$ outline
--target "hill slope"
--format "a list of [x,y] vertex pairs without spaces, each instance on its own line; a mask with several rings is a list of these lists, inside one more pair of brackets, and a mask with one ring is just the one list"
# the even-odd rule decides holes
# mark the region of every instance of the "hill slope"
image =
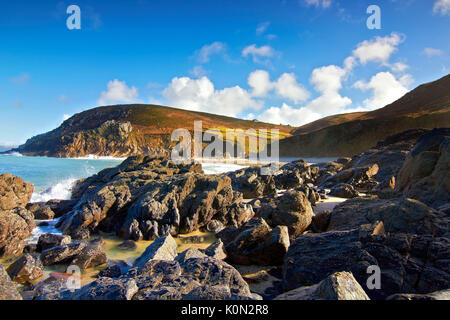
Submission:
[[350,156],[364,151],[370,148],[380,141],[391,135],[408,130],[421,128],[428,129],[439,127],[450,127],[450,74],[436,81],[421,85],[393,103],[382,108],[371,112],[331,116],[306,125],[295,130],[293,136],[280,141],[280,155],[286,157],[329,157]]
[[292,128],[288,126],[282,126],[210,114],[154,105],[115,105],[95,108],[75,115],[64,122],[61,126],[50,132],[36,136],[14,150],[26,155],[39,156],[66,157],[80,157],[88,155],[124,157],[139,154],[145,154],[157,156],[166,155],[174,144],[170,140],[172,131],[179,128],[184,128],[193,131],[194,121],[202,120],[203,130],[212,129],[224,130],[228,128],[237,129],[279,129],[282,137],[289,136]]

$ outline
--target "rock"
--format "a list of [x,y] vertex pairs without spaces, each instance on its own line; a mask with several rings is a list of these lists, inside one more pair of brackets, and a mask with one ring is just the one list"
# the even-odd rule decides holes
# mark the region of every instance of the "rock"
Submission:
[[17,207],[17,208],[10,210],[0,210],[0,257],[6,257],[17,256],[21,254],[25,246],[24,240],[30,236],[33,229],[34,229],[35,225],[34,219],[31,213],[26,209]]
[[70,299],[73,300],[131,300],[138,290],[136,283],[133,279],[115,279],[104,277],[98,279],[76,291],[71,295]]
[[70,200],[50,200],[46,203],[54,213],[54,218],[58,218],[71,211],[76,204],[78,203],[79,199],[74,199]]
[[211,220],[207,225],[207,231],[211,232],[215,232],[215,233],[219,232],[224,229],[224,228],[223,224],[219,221],[215,220]]
[[[333,273],[343,271],[351,272],[371,299],[384,299],[393,294],[402,293],[427,293],[447,289],[450,285],[450,277],[448,266],[442,261],[449,261],[450,251],[447,238],[434,238],[430,235],[412,235],[397,233],[381,235],[371,235],[358,229],[347,231],[333,231],[320,234],[308,234],[298,237],[291,245],[286,256],[283,271],[283,286],[287,291],[306,286],[311,286],[318,283]],[[379,266],[381,273],[381,290],[371,290],[367,289],[368,271],[368,266]]]
[[8,267],[7,272],[12,280],[12,281],[23,284],[26,283],[30,284],[35,282],[43,276],[43,267],[39,259],[34,257],[29,254],[24,254],[18,259]]
[[[184,296],[182,300],[213,300],[217,301],[218,300],[232,300],[233,295],[231,294],[230,289],[226,286],[222,286],[219,285],[215,286],[200,286],[194,289]],[[233,299],[236,300],[238,299]]]
[[298,161],[290,162],[280,168],[279,172],[274,176],[275,182],[277,189],[281,190],[285,190],[294,189],[306,184],[315,182],[319,170],[312,168],[303,160]]
[[222,241],[222,240],[219,239],[216,241],[207,248],[205,250],[205,254],[208,256],[222,260],[226,259],[227,255],[225,251],[224,245]]
[[273,176],[267,175],[261,175],[261,167],[250,167],[244,169],[232,172],[227,174],[232,180],[232,185],[233,189],[242,193],[245,199],[249,199],[258,198],[267,195],[274,194],[276,190],[275,182]]
[[446,128],[442,129],[434,129],[420,137],[414,147],[408,155],[398,176],[396,190],[401,191],[407,197],[419,200],[424,203],[436,209],[450,202],[450,129]]
[[66,300],[69,295],[71,294],[67,287],[67,279],[55,278],[51,276],[50,277],[38,283],[32,287],[33,291],[33,295],[32,300]]
[[358,191],[356,191],[352,185],[342,183],[332,187],[331,191],[330,191],[329,195],[332,196],[343,198],[349,198],[347,199],[358,197],[359,195]]
[[35,253],[37,250],[37,245],[32,243],[28,243],[30,244],[25,245],[23,252],[26,253]]
[[316,233],[326,232],[330,224],[331,219],[332,211],[326,210],[313,216],[311,226],[311,230]]
[[165,282],[158,285],[142,289],[133,297],[133,300],[180,300],[188,293],[192,290],[201,285],[190,276],[176,276],[178,277],[172,278],[170,282]]
[[175,259],[175,260],[181,264],[189,259],[194,258],[203,258],[207,256],[207,255],[196,248],[188,248],[177,256]]
[[16,286],[11,280],[8,274],[3,267],[1,263],[0,265],[0,300],[22,300],[22,297],[18,291]]
[[51,210],[50,206],[44,206],[34,212],[34,215],[35,219],[42,220],[51,220],[55,217],[55,213]]
[[298,288],[280,295],[275,298],[275,300],[370,300],[364,290],[350,272],[336,272],[326,278],[317,284],[312,286]]
[[135,242],[131,240],[126,240],[117,246],[118,249],[126,251],[131,251],[136,250],[137,246]]
[[[245,265],[281,265],[289,246],[289,235],[286,226],[278,226],[273,229],[261,218],[254,218],[237,231],[237,236],[230,242],[225,242],[226,246],[225,249],[227,253],[229,261],[236,264]],[[222,235],[219,232],[218,237]]]
[[8,173],[0,174],[0,211],[5,210],[11,210],[18,207],[24,208],[30,200],[33,192],[34,188],[33,184],[25,182],[22,178],[14,176]]
[[177,245],[175,241],[171,235],[167,235],[167,236],[156,239],[152,244],[148,246],[144,253],[138,258],[136,260],[133,266],[135,267],[142,268],[146,265],[146,263],[152,260],[165,260],[170,261],[174,260],[177,255]]
[[295,191],[288,191],[280,197],[271,202],[262,204],[260,212],[260,216],[266,220],[271,227],[282,226],[287,226],[288,228],[290,237],[294,238],[306,230],[311,223],[314,214],[310,203],[303,192]]
[[190,236],[186,237],[184,236],[178,238],[185,244],[200,244],[204,242],[206,237],[200,236],[194,235],[196,236]]
[[339,205],[333,210],[328,230],[349,230],[368,223],[373,223],[378,220],[383,222],[386,232],[395,232],[415,234],[431,234],[439,236],[448,232],[448,228],[449,218],[442,215],[416,200],[410,199],[389,199],[363,198],[360,198],[347,201]]
[[41,260],[44,266],[49,266],[49,265],[70,263],[76,255],[82,252],[82,250],[86,248],[87,244],[83,242],[75,242],[63,245],[50,248],[42,251],[41,256]]
[[364,190],[371,189],[377,186],[379,184],[374,180],[374,176],[376,176],[379,170],[379,166],[376,164],[365,166],[359,167],[355,167],[348,169],[343,170],[328,178],[321,185],[322,188],[326,188],[334,186],[342,183],[349,184],[360,190]]
[[409,301],[425,300],[429,301],[430,300],[450,300],[450,289],[446,289],[448,290],[444,290],[427,294],[396,294],[391,296],[386,299],[388,300],[411,300]]
[[123,260],[112,261],[110,260],[107,267],[99,272],[97,276],[97,277],[101,278],[102,277],[117,278],[126,273],[132,266],[130,264]]
[[39,237],[36,250],[39,252],[41,252],[47,249],[68,244],[71,243],[71,237],[67,235],[53,234],[44,234]]
[[92,241],[77,254],[71,262],[71,264],[79,266],[82,271],[88,268],[98,266],[107,263],[107,256],[103,250],[103,246],[104,242],[102,239],[98,239]]

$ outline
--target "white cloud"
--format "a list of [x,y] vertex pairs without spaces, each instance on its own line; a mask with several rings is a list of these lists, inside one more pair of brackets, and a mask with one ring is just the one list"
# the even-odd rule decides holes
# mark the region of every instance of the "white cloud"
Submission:
[[363,101],[364,107],[368,110],[372,110],[376,109],[381,108],[395,101],[404,95],[409,91],[406,86],[407,83],[411,81],[410,77],[404,78],[399,80],[395,78],[395,76],[389,72],[380,72],[371,78],[370,82],[359,81],[354,84],[354,87],[359,89],[363,91],[372,90],[373,92],[373,96]]
[[442,15],[450,14],[450,0],[437,0],[434,5],[433,10],[434,13],[439,13]]
[[26,73],[22,73],[14,77],[10,78],[10,81],[15,84],[19,84],[19,85],[27,83],[30,79],[31,78],[30,74]]
[[191,74],[191,75],[197,78],[204,76],[206,76],[209,72],[200,65],[196,66],[188,72]]
[[216,41],[208,45],[205,45],[199,50],[196,53],[197,58],[200,63],[208,63],[210,60],[211,56],[225,52],[226,48],[226,46],[224,43]]
[[265,23],[260,23],[257,28],[256,30],[256,34],[259,35],[260,35],[264,34],[266,30],[267,30],[270,25],[270,22],[263,22]]
[[391,65],[391,69],[392,71],[397,73],[401,73],[409,69],[409,66],[407,64],[400,62],[398,62]]
[[238,86],[216,90],[211,80],[204,76],[199,79],[192,79],[188,77],[174,77],[168,87],[163,91],[163,95],[167,100],[171,106],[198,111],[202,111],[231,116],[236,116],[240,114],[245,110],[250,109],[259,110],[262,106],[262,102],[258,101],[252,99],[252,95],[247,91]]
[[257,117],[260,121],[277,124],[289,124],[293,126],[300,126],[307,123],[314,121],[322,117],[320,114],[316,113],[305,107],[301,108],[294,108],[284,103],[283,103],[281,107],[270,107]]
[[138,101],[138,91],[136,87],[128,87],[125,81],[120,81],[117,79],[108,82],[107,86],[107,90],[102,92],[100,97],[98,100],[98,104],[101,105],[119,103],[132,103]]
[[298,83],[294,74],[292,73],[285,73],[280,76],[275,82],[271,82],[269,72],[262,70],[256,70],[249,75],[248,82],[249,85],[252,89],[252,95],[255,97],[265,97],[270,91],[275,90],[276,94],[280,97],[288,99],[297,104],[300,102],[305,101],[309,98],[310,94],[305,88]]
[[377,37],[371,40],[366,40],[358,44],[357,48],[353,51],[353,55],[360,63],[364,65],[370,62],[379,62],[386,65],[388,61],[392,54],[397,50],[397,46],[405,40],[397,33],[391,33],[390,36],[381,37]]
[[305,0],[306,4],[309,6],[314,6],[318,7],[327,8],[331,6],[332,2],[332,0]]
[[271,47],[267,45],[259,47],[258,47],[254,44],[253,44],[244,48],[242,52],[242,56],[245,57],[252,56],[254,62],[257,63],[263,63],[260,58],[270,58],[274,56],[275,54],[275,50]]
[[443,54],[444,52],[442,50],[433,48],[425,48],[422,53],[429,57],[438,56],[444,55]]

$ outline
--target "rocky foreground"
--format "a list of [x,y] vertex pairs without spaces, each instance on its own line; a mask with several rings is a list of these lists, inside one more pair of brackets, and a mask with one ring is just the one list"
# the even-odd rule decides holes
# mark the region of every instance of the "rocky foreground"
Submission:
[[[106,169],[91,177],[77,182],[71,199],[29,204],[34,186],[9,174],[0,175],[0,257],[14,259],[6,270],[0,265],[0,299],[68,300],[93,299],[151,300],[158,299],[203,299],[360,300],[375,299],[432,300],[449,299],[450,291],[450,129],[409,130],[388,138],[362,154],[312,166],[301,160],[286,164],[274,176],[261,176],[259,168],[249,168],[225,174],[205,175],[198,164],[176,164],[167,159],[138,156],[129,158],[117,167]],[[99,233],[115,233],[124,240],[123,247],[133,247],[137,240],[155,240],[132,264],[125,261],[109,260],[103,248],[104,243]],[[96,280],[77,290],[70,290],[67,279],[52,276],[43,280],[44,267],[77,265],[82,271],[94,267],[101,268]],[[204,250],[191,248],[179,254],[174,238],[198,230],[209,231],[216,235],[217,241]],[[27,240],[35,226],[35,220],[59,218],[57,225],[64,235],[44,234],[36,245],[27,244]],[[329,196],[349,199],[331,210],[315,214],[314,207]],[[379,286],[371,287],[369,279],[375,266],[381,271]],[[260,266],[262,271],[252,276],[239,273],[246,266]]]

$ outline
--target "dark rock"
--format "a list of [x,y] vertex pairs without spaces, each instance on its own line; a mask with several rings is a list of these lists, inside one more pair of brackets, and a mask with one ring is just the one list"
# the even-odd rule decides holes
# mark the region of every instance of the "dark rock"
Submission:
[[47,249],[68,244],[71,243],[71,237],[67,235],[51,234],[44,234],[39,237],[36,250],[39,252],[41,252]]
[[104,242],[102,239],[92,241],[78,253],[76,255],[72,261],[71,264],[79,266],[82,270],[104,264],[107,262],[107,256],[103,250],[103,246]]
[[233,189],[242,193],[245,199],[249,199],[258,198],[262,196],[269,195],[275,193],[276,189],[275,182],[273,176],[267,175],[261,175],[261,167],[250,167],[244,169],[232,172],[227,174],[232,180],[232,185]]
[[370,300],[364,290],[350,272],[336,272],[326,278],[317,284],[312,286],[302,287],[282,294],[276,297],[275,300]]
[[319,233],[327,231],[330,224],[332,212],[328,210],[327,210],[313,216],[311,226],[311,230],[316,233]]
[[33,286],[33,300],[63,300],[67,299],[67,296],[71,294],[67,287],[67,279],[58,279],[53,277],[49,277]]
[[75,206],[78,203],[79,199],[74,199],[72,200],[51,200],[46,203],[54,213],[55,214],[54,218],[58,218],[71,211]]
[[22,178],[14,176],[8,173],[0,174],[0,211],[7,210],[11,210],[18,207],[25,208],[31,198],[34,188],[33,184],[25,182]]
[[343,198],[349,198],[347,199],[358,197],[359,195],[358,191],[356,191],[352,185],[342,183],[332,187],[330,192],[329,195],[332,196]]
[[224,245],[222,241],[222,240],[219,239],[216,241],[207,248],[205,250],[205,254],[208,256],[222,260],[226,259],[227,255],[225,251]]
[[41,256],[41,260],[44,266],[49,266],[49,265],[70,263],[76,255],[78,255],[82,250],[86,248],[87,244],[83,242],[76,242],[67,244],[50,248],[42,251]]
[[70,300],[131,300],[135,294],[138,290],[136,283],[133,279],[115,279],[104,277],[98,279],[76,291],[71,295]]
[[117,246],[118,249],[128,251],[132,251],[136,249],[137,247],[136,243],[134,241],[130,240],[126,240]]
[[121,260],[117,260],[119,261],[108,261],[108,265],[105,269],[101,270],[97,276],[97,277],[101,278],[102,277],[117,278],[126,273],[132,266],[125,261]]
[[18,259],[8,267],[7,271],[12,281],[23,284],[26,283],[30,284],[36,281],[43,276],[43,267],[39,259],[34,257],[29,254],[24,254]]

